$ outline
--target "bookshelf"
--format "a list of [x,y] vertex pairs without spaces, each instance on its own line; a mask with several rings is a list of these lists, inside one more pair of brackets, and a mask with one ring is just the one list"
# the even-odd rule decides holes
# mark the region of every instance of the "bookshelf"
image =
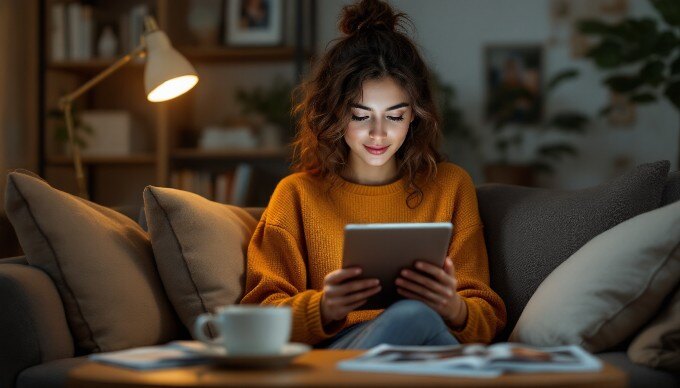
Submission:
[[[234,103],[234,90],[261,87],[275,76],[282,76],[294,86],[309,68],[314,55],[316,0],[282,0],[282,43],[272,46],[236,46],[225,43],[227,1],[218,1],[221,14],[218,40],[212,44],[197,43],[195,34],[190,31],[188,16],[194,3],[202,0],[131,0],[111,1],[41,0],[41,36],[40,85],[41,107],[39,173],[54,186],[71,193],[77,193],[71,158],[54,136],[61,124],[56,111],[59,98],[93,77],[131,49],[135,9],[144,8],[156,18],[161,29],[167,33],[174,47],[193,64],[199,75],[199,84],[187,94],[163,103],[151,103],[146,100],[143,85],[144,61],[131,62],[75,103],[76,113],[102,110],[124,112],[130,115],[135,124],[130,130],[142,131],[146,148],[115,155],[87,155],[83,159],[91,200],[107,206],[142,205],[142,189],[147,185],[167,186],[194,191],[211,199],[230,202],[237,197],[237,204],[245,206],[265,206],[277,182],[289,172],[289,151],[284,147],[293,130],[284,127],[282,146],[259,146],[255,148],[200,149],[195,140],[206,127],[243,118]],[[108,26],[120,39],[115,56],[103,58],[97,53],[97,39]],[[83,30],[70,26],[68,17],[79,14],[71,9],[79,6],[91,25]],[[66,15],[62,27],[65,38],[55,40],[55,5]],[[91,32],[90,42],[74,41],[69,30]],[[72,46],[89,45],[89,54],[73,57]],[[233,188],[236,177],[249,186],[227,194],[224,188]],[[67,45],[64,50],[55,48],[55,43]]]

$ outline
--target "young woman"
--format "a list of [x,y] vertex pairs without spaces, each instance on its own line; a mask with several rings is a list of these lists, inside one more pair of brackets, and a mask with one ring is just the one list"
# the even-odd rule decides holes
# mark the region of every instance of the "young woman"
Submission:
[[[376,0],[364,0],[343,9],[339,26],[344,36],[321,58],[312,75],[299,89],[302,99],[295,109],[300,116],[298,133],[294,144],[296,173],[284,178],[277,186],[250,242],[247,258],[246,291],[242,303],[291,306],[293,313],[292,341],[330,348],[369,348],[381,343],[408,345],[444,345],[462,342],[490,342],[506,323],[504,303],[489,286],[488,262],[474,185],[467,173],[456,165],[445,162],[437,150],[440,137],[439,121],[429,84],[429,72],[413,42],[401,30],[404,13],[395,14],[389,4]],[[387,222],[453,222],[454,230],[443,269],[421,261],[395,281],[403,298],[385,310],[356,310],[372,295],[381,291],[377,279],[361,279],[360,269],[341,269],[343,228],[347,223],[382,223]]]

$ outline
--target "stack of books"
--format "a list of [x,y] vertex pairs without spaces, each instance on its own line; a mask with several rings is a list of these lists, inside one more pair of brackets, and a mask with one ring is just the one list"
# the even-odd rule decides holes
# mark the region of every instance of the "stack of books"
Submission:
[[192,192],[202,196],[210,200],[222,203],[238,206],[246,206],[251,185],[253,170],[253,166],[247,163],[239,163],[236,168],[227,170],[219,173],[189,169],[181,169],[172,171],[170,183],[173,188]]
[[49,12],[49,28],[51,60],[55,62],[66,61],[86,61],[97,57],[95,47],[103,26],[113,24],[117,32],[118,54],[126,53],[138,46],[144,30],[144,17],[150,13],[148,4],[138,4],[130,8],[129,12],[123,13],[115,22],[94,19],[94,7],[76,2],[56,2],[51,4]]

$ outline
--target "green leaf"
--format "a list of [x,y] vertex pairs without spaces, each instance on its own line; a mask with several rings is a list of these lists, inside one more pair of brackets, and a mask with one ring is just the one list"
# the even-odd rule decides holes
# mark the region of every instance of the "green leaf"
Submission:
[[549,123],[550,126],[566,132],[577,132],[579,133],[584,132],[586,124],[589,122],[589,118],[585,115],[581,113],[575,112],[563,112],[555,114],[550,120]]
[[653,5],[659,12],[666,23],[673,26],[680,27],[680,3],[676,0],[650,0]]
[[654,60],[645,64],[642,68],[639,73],[639,77],[646,83],[655,87],[662,83],[665,79],[664,74],[665,66],[663,62],[659,60]]
[[657,101],[657,97],[652,93],[646,92],[648,93],[640,93],[636,94],[631,97],[630,96],[630,101],[635,103],[642,104],[650,103],[655,102]]
[[676,109],[680,110],[680,81],[675,81],[667,85],[665,89],[664,94],[673,104],[676,108]]
[[638,76],[623,75],[615,75],[607,78],[603,81],[605,85],[616,92],[621,93],[627,93],[631,92],[643,84],[642,80]]
[[558,86],[565,81],[579,76],[579,71],[576,69],[566,69],[554,75],[549,82],[547,86],[547,91],[550,91],[554,89]]
[[654,53],[662,57],[666,57],[680,44],[680,40],[671,30],[662,32],[658,37],[654,49]]
[[586,56],[593,59],[598,67],[605,69],[615,68],[623,64],[623,48],[620,44],[610,40],[604,40],[588,51]]

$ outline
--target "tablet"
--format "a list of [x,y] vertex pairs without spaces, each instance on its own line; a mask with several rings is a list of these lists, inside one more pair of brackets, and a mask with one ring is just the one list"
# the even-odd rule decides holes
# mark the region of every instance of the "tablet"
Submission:
[[395,282],[401,270],[405,268],[412,268],[416,260],[422,260],[430,262],[439,267],[443,267],[452,234],[452,224],[447,222],[440,223],[392,223],[370,224],[349,224],[344,227],[343,268],[359,266],[363,269],[360,278],[379,278],[382,289],[379,293],[371,297],[359,310],[378,309],[385,308],[397,300],[404,298],[397,293]]

